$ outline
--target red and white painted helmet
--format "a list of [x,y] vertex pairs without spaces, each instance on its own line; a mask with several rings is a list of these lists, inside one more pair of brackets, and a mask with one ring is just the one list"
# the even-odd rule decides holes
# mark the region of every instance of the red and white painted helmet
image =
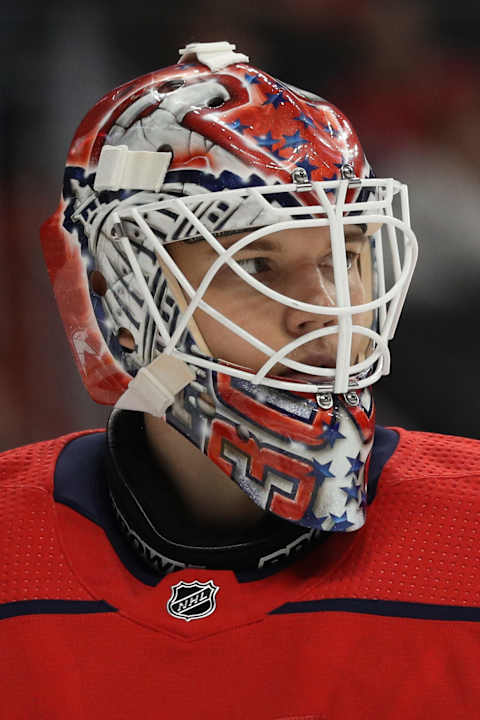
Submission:
[[[162,416],[199,447],[263,507],[300,524],[323,529],[355,529],[364,523],[366,464],[373,437],[374,411],[369,386],[390,370],[388,343],[394,332],[415,263],[417,242],[410,228],[406,187],[392,179],[375,179],[351,123],[336,107],[319,97],[279,81],[253,66],[228,43],[200,43],[185,47],[178,64],[131,81],[108,94],[85,116],[73,140],[66,165],[63,194],[58,210],[42,227],[43,248],[57,301],[82,380],[95,401]],[[262,237],[288,228],[329,227],[336,302],[333,308],[302,302],[260,282],[234,259],[237,251]],[[204,297],[210,282],[225,264],[255,291],[286,306],[333,319],[280,348],[272,347],[207,303]],[[249,368],[213,356],[193,317],[199,309],[263,353],[265,360],[261,368]],[[367,301],[356,305],[350,299],[344,227],[359,224],[370,237],[362,263],[368,288]],[[214,262],[198,287],[193,287],[168,252],[169,244],[201,239],[214,249]],[[290,358],[299,348],[333,334],[338,337],[335,368],[301,363]],[[308,379],[271,376],[271,368],[280,365]],[[352,341],[355,336],[364,338],[362,357],[352,357]],[[225,250],[221,236],[241,232],[241,238]],[[367,326],[354,320],[366,312],[372,320]],[[353,483],[350,493],[345,490],[346,478]]]

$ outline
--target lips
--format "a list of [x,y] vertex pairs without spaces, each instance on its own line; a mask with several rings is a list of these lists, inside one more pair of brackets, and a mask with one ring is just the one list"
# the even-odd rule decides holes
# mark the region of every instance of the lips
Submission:
[[[267,377],[277,380],[302,383],[309,383],[314,385],[326,383],[332,383],[334,379],[333,376],[317,375],[298,372],[289,369],[281,365],[275,372],[268,373]],[[316,355],[301,359],[287,358],[296,362],[322,369],[330,368],[335,369],[337,364],[328,357],[324,355]],[[247,366],[238,365],[225,360],[220,361],[227,366],[241,370],[245,370],[253,374],[256,372]]]
[[300,383],[304,383],[319,384],[333,381],[333,376],[326,376],[305,374],[292,372],[293,373],[287,373],[277,377],[282,380],[295,381]]
[[[294,381],[304,383],[318,384],[333,381],[333,376],[329,376],[318,374],[318,375],[299,372],[294,371],[284,367],[280,372],[276,373],[276,377],[282,380]],[[295,359],[296,362],[322,369],[334,369],[336,364],[331,358],[324,355],[316,355],[301,359]]]

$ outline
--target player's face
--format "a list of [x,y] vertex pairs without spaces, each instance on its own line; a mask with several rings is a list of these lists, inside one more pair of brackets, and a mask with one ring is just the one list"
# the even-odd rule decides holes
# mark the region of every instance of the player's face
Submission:
[[[336,305],[336,298],[329,228],[297,228],[278,231],[251,243],[236,254],[235,258],[244,270],[273,290],[306,303],[332,307]],[[335,325],[338,321],[335,315],[315,314],[286,306],[262,294],[224,265],[217,273],[204,296],[205,302],[276,351],[293,340],[313,330]],[[268,357],[204,312],[197,309],[194,317],[211,353],[215,357],[255,370],[259,370]],[[371,293],[368,280],[362,276],[363,259],[369,251],[368,239],[359,226],[345,226],[347,262],[351,304],[356,305],[369,301]],[[194,288],[198,287],[206,272],[218,256],[205,240],[191,244],[180,242],[169,246],[169,252]],[[290,359],[314,365],[335,367],[338,336],[333,334],[302,345],[289,355]],[[355,362],[365,352],[368,340],[358,334],[353,336],[351,361]],[[354,324],[369,326],[371,322],[371,313],[354,315]],[[219,240],[226,249],[243,236],[236,234]],[[294,375],[279,363],[271,371],[271,375]]]

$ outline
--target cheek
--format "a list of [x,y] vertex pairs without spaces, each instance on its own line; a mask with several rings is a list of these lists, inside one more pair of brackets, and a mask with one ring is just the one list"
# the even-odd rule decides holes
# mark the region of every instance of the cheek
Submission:
[[[353,280],[350,286],[350,297],[352,305],[360,305],[370,301],[370,293],[366,290],[358,272],[356,272]],[[352,344],[352,360],[356,361],[359,355],[363,356],[370,344],[370,339],[363,335],[357,333],[353,335]],[[373,311],[361,313],[354,315],[352,319],[354,325],[370,328],[373,321]]]
[[[229,290],[224,289],[210,288],[205,295],[205,300],[210,306],[219,311],[227,318],[248,332],[260,339],[270,334],[274,327],[279,326],[282,314],[282,306],[278,303],[267,298],[247,287],[240,287],[233,284]],[[215,321],[213,321],[219,329],[220,325]],[[222,326],[221,333],[227,329]]]
[[[277,303],[270,300],[250,287],[226,268],[219,271],[203,297],[204,301],[231,321],[254,336],[270,345],[275,346],[282,342],[277,336],[280,332],[283,308]],[[212,356],[221,358],[249,367],[256,367],[261,365],[265,358],[261,352],[202,310],[198,309],[194,314],[194,319]],[[180,242],[178,247],[172,246],[170,253],[193,287],[197,288],[209,266],[201,255],[195,256],[196,247],[183,247]]]
[[352,305],[358,305],[362,304],[367,301],[367,296],[368,294],[366,290],[357,269],[354,274],[350,281],[350,299]]
[[[211,288],[206,293],[205,300],[212,307],[221,311],[224,316],[253,336],[274,348],[281,346],[284,342],[282,331],[282,308],[279,304],[264,297],[260,293],[244,291],[239,288],[233,288],[228,291]],[[256,368],[260,367],[267,357],[247,341],[238,336],[235,332],[222,325],[203,311],[199,310],[195,314],[195,320],[213,356],[221,358],[247,367]]]
[[[246,281],[239,277],[229,267],[222,267],[213,280],[205,295],[205,301],[228,318],[253,333],[256,327],[264,329],[266,320],[272,312],[279,314],[274,308],[279,304],[249,285]],[[257,277],[261,284],[263,278]]]

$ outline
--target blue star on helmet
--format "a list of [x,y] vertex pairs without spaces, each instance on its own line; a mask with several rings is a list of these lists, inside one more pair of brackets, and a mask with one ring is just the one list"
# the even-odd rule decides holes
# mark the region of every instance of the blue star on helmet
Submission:
[[354,482],[349,486],[339,488],[346,493],[347,497],[346,504],[353,500],[358,503],[358,496],[359,488]]
[[272,137],[270,129],[264,136],[254,136],[254,138],[261,147],[267,147],[271,150],[274,144],[281,142],[280,138],[277,139]]
[[293,147],[296,149],[301,146],[309,143],[310,141],[304,138],[300,134],[299,130],[292,135],[282,135],[285,139],[285,143],[282,147],[282,149],[289,147]]
[[271,104],[276,109],[278,109],[279,104],[286,101],[282,91],[271,94],[267,93],[267,100],[262,105],[267,105]]
[[240,132],[240,134],[243,134],[244,130],[250,126],[242,124],[240,120],[238,119],[230,123],[227,123],[228,127],[232,129],[233,130]]
[[329,463],[322,464],[317,461],[313,458],[313,468],[312,472],[308,473],[308,476],[314,476],[319,485],[322,485],[326,478],[333,478],[336,476],[330,472],[330,466],[332,461],[327,462]]
[[293,119],[297,120],[303,123],[305,128],[314,126],[314,122],[313,119],[303,113]]
[[358,480],[358,475],[362,468],[364,464],[360,459],[360,451],[355,459],[347,456],[347,458],[350,463],[350,469],[347,473],[345,477],[348,477],[348,475],[353,474]]
[[244,77],[247,83],[252,84],[259,84],[260,81],[258,75],[256,75],[245,73]]
[[360,505],[362,508],[366,508],[367,504],[367,495],[365,491],[363,490],[361,490],[361,500]]
[[329,426],[328,424],[324,422],[323,425],[325,429],[323,433],[319,437],[319,439],[324,439],[325,443],[330,445],[331,448],[333,448],[335,442],[339,439],[345,439],[345,436],[339,432],[339,422],[333,424]]
[[331,531],[345,531],[354,524],[347,520],[346,514],[346,510],[342,516],[337,516],[330,512],[330,516],[334,523],[333,528],[332,526]]
[[304,159],[296,163],[297,168],[298,167],[302,167],[307,173],[308,178],[311,179],[311,174],[314,170],[318,169],[318,166],[317,166],[310,164],[308,155],[306,155]]

